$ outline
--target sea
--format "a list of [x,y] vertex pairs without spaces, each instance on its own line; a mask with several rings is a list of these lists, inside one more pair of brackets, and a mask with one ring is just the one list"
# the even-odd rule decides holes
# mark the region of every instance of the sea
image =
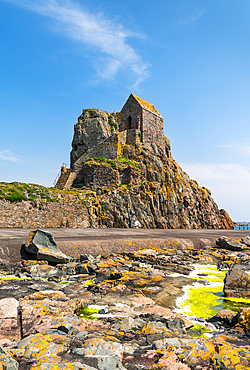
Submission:
[[248,223],[244,222],[240,223],[240,222],[238,223],[234,223],[234,229],[237,230],[250,230],[250,222]]

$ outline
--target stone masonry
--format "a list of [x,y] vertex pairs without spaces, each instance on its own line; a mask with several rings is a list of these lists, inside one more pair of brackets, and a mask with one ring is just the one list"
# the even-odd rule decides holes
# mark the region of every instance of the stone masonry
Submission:
[[163,136],[164,138],[164,132],[163,119],[160,114],[157,110],[153,105],[138,97],[131,93],[127,101],[122,109],[120,114],[122,118],[119,124],[119,131],[134,129],[139,129],[141,133],[142,142],[150,144],[156,143],[158,146],[162,146],[164,143]]

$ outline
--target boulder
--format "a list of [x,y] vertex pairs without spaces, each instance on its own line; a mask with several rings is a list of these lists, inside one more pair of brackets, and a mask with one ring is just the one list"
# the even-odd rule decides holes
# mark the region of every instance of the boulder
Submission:
[[207,319],[206,321],[212,323],[217,323],[224,324],[224,325],[232,327],[233,326],[237,323],[237,316],[234,311],[228,310],[229,309],[225,309],[221,310],[214,316]]
[[240,251],[244,250],[245,246],[244,244],[236,240],[231,239],[224,236],[223,236],[216,240],[216,245],[221,248],[223,249],[235,251]]
[[226,297],[235,297],[250,298],[250,279],[249,275],[235,265],[233,268],[228,271],[225,277],[224,282],[224,286],[223,291]]
[[52,234],[48,232],[38,229],[34,231],[31,231],[28,239],[25,245],[25,250],[29,253],[35,255],[37,260],[44,260],[55,263],[65,263],[70,262],[71,258],[62,253],[58,247],[56,243]]

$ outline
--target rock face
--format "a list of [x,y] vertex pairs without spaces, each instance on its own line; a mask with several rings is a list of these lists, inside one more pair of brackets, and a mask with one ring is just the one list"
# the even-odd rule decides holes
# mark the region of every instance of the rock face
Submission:
[[[109,115],[105,111],[85,109],[76,124],[72,145],[71,158],[71,168],[75,174],[74,187],[96,191],[99,196],[100,206],[97,211],[94,206],[90,210],[91,219],[89,227],[108,227],[131,228],[137,227],[150,228],[206,228],[233,229],[233,222],[225,210],[219,210],[208,189],[204,187],[200,187],[196,181],[191,179],[172,158],[169,140],[164,135],[160,145],[156,142],[142,142],[142,136],[139,129],[130,129],[120,132],[115,132],[116,128],[110,124],[120,120],[118,114]],[[107,153],[107,146],[113,144],[116,149]],[[112,137],[117,139],[112,141]]]
[[38,229],[34,231],[31,231],[28,239],[25,246],[25,250],[29,253],[35,256],[36,260],[43,260],[56,263],[65,263],[70,261],[70,257],[67,256],[60,251],[56,243],[52,234]]
[[224,289],[223,289],[225,296],[232,297],[250,298],[250,279],[249,275],[235,265],[232,269],[228,271],[224,280]]
[[97,144],[108,138],[112,134],[115,129],[111,122],[113,122],[112,115],[107,115],[109,114],[98,109],[84,109],[82,115],[78,119],[78,123],[74,127],[74,135],[72,143],[72,150],[70,155],[71,163],[72,164],[86,152]]

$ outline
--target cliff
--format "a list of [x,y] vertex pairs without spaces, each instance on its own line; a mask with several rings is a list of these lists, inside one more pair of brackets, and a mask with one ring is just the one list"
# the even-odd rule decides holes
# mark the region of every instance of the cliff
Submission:
[[142,142],[142,135],[139,129],[130,129],[119,132],[119,113],[109,114],[96,109],[85,109],[74,128],[74,135],[71,154],[71,170],[73,187],[87,191],[91,190],[96,192],[98,200],[89,212],[91,216],[90,227],[110,227],[129,228],[133,227],[156,228],[233,228],[233,222],[225,210],[219,210],[211,195],[210,191],[204,187],[200,187],[196,181],[191,179],[172,158],[169,140],[164,136],[160,147],[157,142]]

